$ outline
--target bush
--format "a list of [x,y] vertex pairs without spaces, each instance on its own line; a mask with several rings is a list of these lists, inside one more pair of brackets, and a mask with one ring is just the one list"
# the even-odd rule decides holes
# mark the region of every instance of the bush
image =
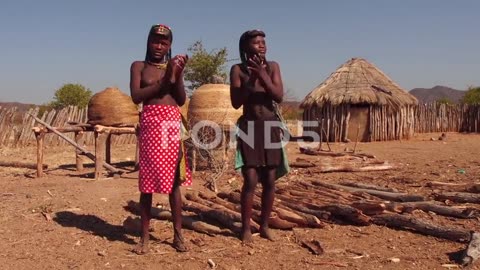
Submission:
[[69,83],[65,84],[57,90],[55,92],[53,101],[48,105],[56,109],[60,109],[69,106],[76,106],[80,108],[84,108],[87,106],[90,99],[92,95],[92,92],[84,86],[80,84],[75,84]]

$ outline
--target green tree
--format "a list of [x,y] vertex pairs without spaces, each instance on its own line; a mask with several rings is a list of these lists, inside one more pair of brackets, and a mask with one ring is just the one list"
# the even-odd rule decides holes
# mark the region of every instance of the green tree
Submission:
[[184,76],[186,81],[189,83],[188,88],[192,91],[204,84],[209,83],[225,83],[227,78],[227,73],[225,69],[225,65],[227,61],[227,55],[228,55],[226,47],[219,49],[215,49],[208,52],[204,47],[202,41],[197,41],[187,49],[190,54],[188,62],[185,68],[185,72]]
[[469,87],[462,100],[462,103],[469,104],[480,104],[480,87]]
[[440,98],[436,100],[437,103],[442,104],[452,104],[455,102],[450,101],[452,100],[446,97],[442,97],[444,98]]
[[75,84],[69,83],[64,85],[56,90],[54,96],[53,100],[50,104],[50,106],[56,109],[62,108],[68,106],[78,106],[79,108],[83,108],[87,106],[90,99],[92,95],[92,92],[84,86],[80,84]]

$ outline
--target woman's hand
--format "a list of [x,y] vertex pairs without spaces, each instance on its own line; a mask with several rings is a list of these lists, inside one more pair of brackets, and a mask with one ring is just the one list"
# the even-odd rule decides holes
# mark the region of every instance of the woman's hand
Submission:
[[177,55],[172,59],[174,64],[173,69],[173,73],[176,79],[179,79],[183,72],[188,60],[188,56],[186,55]]
[[180,78],[183,73],[186,64],[188,60],[188,56],[186,55],[176,55],[176,56],[172,58],[169,62],[167,67],[166,76],[168,76],[168,80],[171,84],[175,84]]
[[266,69],[266,65],[262,59],[257,55],[254,55],[253,57],[248,60],[248,68],[252,73],[253,76],[262,80],[263,81],[268,80],[269,76]]

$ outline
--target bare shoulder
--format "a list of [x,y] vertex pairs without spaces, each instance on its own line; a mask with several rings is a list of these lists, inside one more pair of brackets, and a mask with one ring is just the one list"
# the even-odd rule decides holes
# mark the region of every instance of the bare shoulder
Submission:
[[243,77],[243,73],[240,64],[233,64],[230,71],[230,79],[237,78]]
[[231,71],[232,72],[239,72],[240,70],[240,64],[234,64],[233,66],[232,64]]
[[275,61],[268,61],[268,65],[273,68],[278,69],[279,69],[279,64]]
[[145,65],[144,62],[145,61],[134,61],[131,65],[131,70],[136,70],[143,69],[144,65]]

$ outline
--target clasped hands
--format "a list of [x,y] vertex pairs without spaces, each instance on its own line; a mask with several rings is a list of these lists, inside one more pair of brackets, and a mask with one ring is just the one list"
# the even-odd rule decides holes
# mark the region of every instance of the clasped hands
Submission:
[[264,83],[265,81],[269,79],[269,76],[266,69],[266,63],[257,55],[252,56],[254,57],[249,58],[247,63],[247,67],[250,72],[251,73],[246,82],[247,88],[251,89],[250,90],[250,91],[254,91],[255,81],[260,78],[260,83]]
[[188,60],[188,55],[177,55],[173,57],[173,58],[169,60],[165,74],[165,78],[167,79],[170,84],[174,84],[180,79],[183,74],[185,66]]

